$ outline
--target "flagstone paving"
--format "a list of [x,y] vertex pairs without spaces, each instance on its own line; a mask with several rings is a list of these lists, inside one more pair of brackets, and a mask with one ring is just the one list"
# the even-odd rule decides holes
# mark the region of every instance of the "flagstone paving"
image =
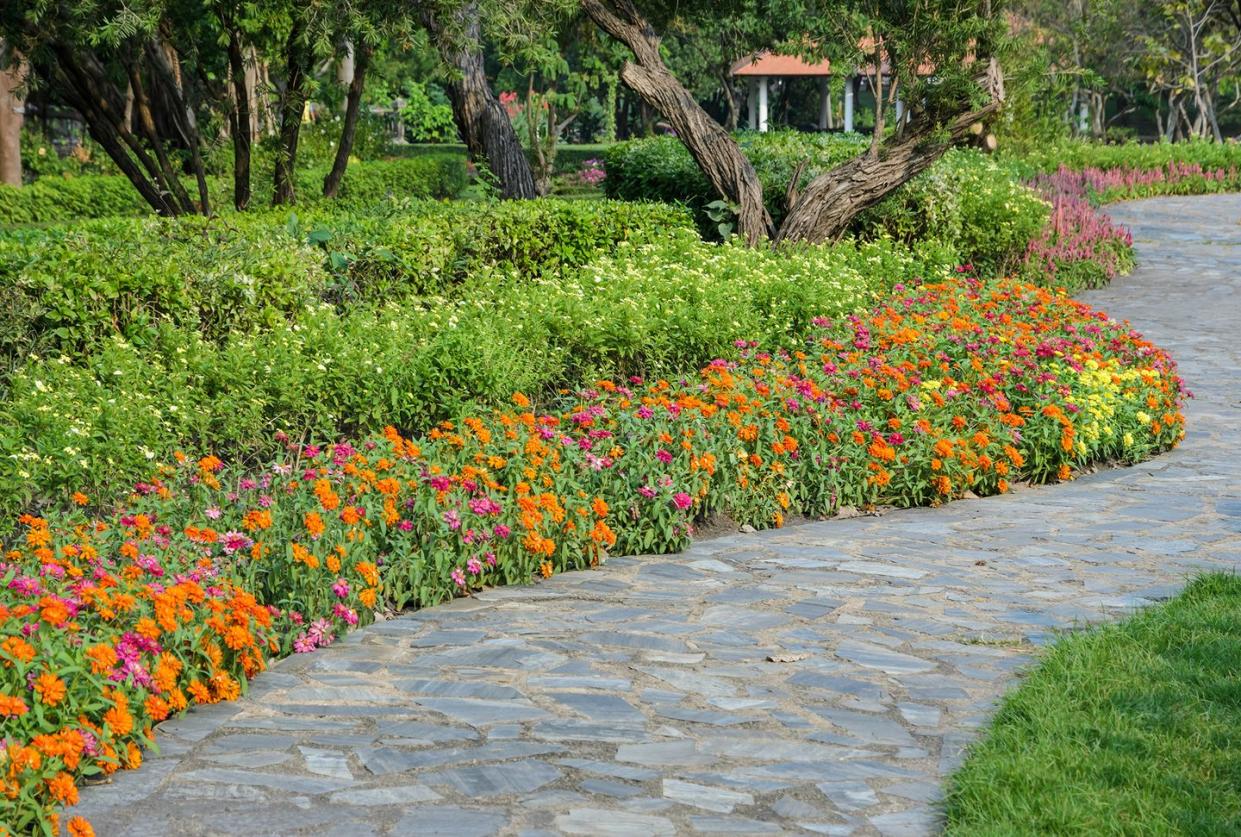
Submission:
[[913,835],[936,831],[938,790],[1000,695],[1057,629],[1108,619],[1170,595],[1198,568],[1241,566],[1241,457],[1236,450],[1241,402],[1241,196],[1160,199],[1113,207],[1113,216],[1135,228],[1142,268],[1110,288],[1083,296],[1172,350],[1197,398],[1189,406],[1188,438],[1179,450],[1137,467],[1105,471],[1062,485],[924,510],[824,522],[701,542],[680,556],[614,559],[597,571],[568,574],[529,588],[503,589],[371,626],[325,651],[289,658],[261,677],[246,699],[193,712],[160,728],[161,749],[140,768],[83,792],[81,808],[102,835],[314,834],[318,835],[792,833]]

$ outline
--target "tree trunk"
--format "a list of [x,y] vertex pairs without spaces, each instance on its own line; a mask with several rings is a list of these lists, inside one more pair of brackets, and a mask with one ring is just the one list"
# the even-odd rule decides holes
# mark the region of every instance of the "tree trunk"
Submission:
[[204,164],[201,152],[202,146],[195,112],[185,89],[176,53],[170,42],[161,37],[156,40],[147,40],[146,51],[151,63],[173,102],[173,117],[191,153],[191,160],[199,192],[199,209],[204,216],[211,213]]
[[[182,212],[192,214],[195,209],[168,157],[161,138],[158,133],[146,89],[142,82],[138,61],[125,61],[129,80],[128,92],[132,97],[132,116],[136,115],[138,128],[146,137],[148,145],[153,149],[159,167],[152,172],[161,190],[175,198]],[[130,129],[127,121],[126,130]]]
[[245,64],[240,32],[234,25],[228,25],[228,55],[235,105],[231,121],[232,136],[234,151],[234,206],[239,212],[247,208],[251,195],[250,173],[252,134],[253,130],[248,70]]
[[[17,92],[25,82],[26,65],[17,55],[10,54],[11,66],[0,70],[0,183],[18,187],[22,185],[21,141],[24,99]],[[0,44],[0,53],[4,45]]]
[[737,208],[737,230],[751,246],[772,234],[772,223],[763,201],[763,189],[754,168],[731,135],[715,122],[669,71],[659,52],[659,37],[630,0],[582,0],[582,8],[595,24],[629,48],[636,60],[623,65],[621,79],[669,122],[715,189]]
[[[969,134],[971,125],[995,113],[1002,99],[1002,87],[994,87],[991,102],[976,110],[956,117],[946,127],[946,134],[940,132],[928,121],[913,126],[902,139],[874,154],[866,153],[816,177],[793,203],[776,237],[776,244],[791,242],[821,243],[838,239],[859,212],[877,203],[897,188],[927,169],[955,143]],[[998,69],[993,63],[993,72],[998,75]]]
[[279,146],[275,161],[273,205],[294,204],[296,199],[295,178],[296,155],[302,120],[306,102],[306,75],[310,59],[308,47],[302,43],[303,27],[300,19],[296,15],[286,43],[286,88],[281,99],[280,136]]
[[55,75],[68,103],[81,113],[91,136],[95,139],[153,209],[161,215],[174,216],[184,211],[156,183],[159,168],[121,119],[124,108],[109,95],[104,81],[92,66],[89,56],[80,61],[72,51],[63,45],[57,45],[52,48],[56,56]]
[[374,47],[363,41],[355,52],[350,46],[351,78],[348,90],[344,120],[332,168],[324,179],[323,196],[330,198],[335,198],[346,169],[354,140],[366,75]]
[[538,197],[530,165],[507,113],[493,93],[487,80],[480,46],[481,26],[478,4],[472,0],[458,10],[455,24],[460,29],[449,32],[443,21],[423,5],[420,9],[422,23],[439,51],[443,61],[456,71],[446,87],[458,128],[472,158],[488,167],[497,180],[504,199],[529,199]]
[[724,71],[721,76],[722,91],[724,96],[726,109],[726,120],[723,127],[731,134],[736,131],[739,121],[739,109],[737,103],[737,98],[727,71]]

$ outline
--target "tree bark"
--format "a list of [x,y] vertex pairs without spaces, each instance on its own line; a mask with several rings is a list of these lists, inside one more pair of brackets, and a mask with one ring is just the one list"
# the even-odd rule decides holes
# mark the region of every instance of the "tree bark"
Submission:
[[731,135],[712,119],[668,69],[659,52],[660,38],[630,0],[582,0],[582,8],[595,24],[629,48],[635,58],[621,69],[621,79],[670,123],[716,191],[737,207],[737,230],[751,246],[772,234],[772,223],[763,201],[763,189],[754,168]]
[[[132,112],[130,118],[136,113],[139,129],[144,134],[156,157],[158,168],[153,173],[160,188],[176,200],[182,212],[193,213],[195,209],[192,202],[180,181],[177,172],[173,169],[155,125],[149,98],[141,79],[140,69],[137,60],[125,61],[129,82],[129,93],[132,97]],[[130,103],[127,98],[127,111]],[[129,127],[128,120],[125,127]]]
[[472,0],[461,7],[454,22],[457,29],[449,31],[445,22],[424,6],[419,9],[423,25],[440,52],[442,60],[456,71],[447,88],[457,126],[472,158],[487,165],[498,181],[503,199],[531,199],[537,196],[532,170],[507,113],[493,93],[487,80],[480,46],[481,24],[478,4]]
[[234,153],[234,207],[240,211],[247,209],[251,196],[251,185],[250,178],[252,137],[254,132],[251,99],[250,70],[246,66],[240,32],[232,20],[221,13],[221,23],[227,31],[228,42],[227,49],[234,102],[234,107],[230,122]]
[[197,183],[199,195],[199,211],[205,215],[210,215],[210,205],[204,164],[202,156],[202,144],[195,112],[186,91],[176,53],[170,42],[162,37],[146,41],[146,52],[153,67],[163,83],[173,103],[173,117],[191,154],[191,162]]
[[296,200],[295,175],[296,157],[301,125],[306,102],[306,75],[309,70],[310,57],[308,47],[302,43],[303,27],[296,15],[286,43],[286,87],[281,100],[281,114],[279,147],[275,161],[273,205],[293,204]]
[[330,198],[335,198],[346,169],[354,140],[366,75],[374,47],[363,41],[355,51],[351,48],[351,59],[352,66],[343,125],[332,168],[325,177],[323,187],[323,196]]
[[956,116],[940,132],[935,124],[924,116],[899,140],[882,148],[877,154],[866,153],[850,160],[816,177],[797,198],[783,222],[776,238],[777,245],[794,242],[820,243],[838,239],[859,212],[877,203],[897,188],[927,169],[951,147],[969,134],[971,126],[994,114],[1003,100],[1003,87],[997,64],[993,60],[986,84],[991,92],[991,100],[979,109]]
[[56,59],[55,73],[68,103],[82,114],[89,132],[157,214],[172,216],[182,214],[182,208],[170,199],[171,195],[157,185],[159,167],[120,119],[123,109],[101,84],[94,67],[84,66],[91,64],[89,57],[79,61],[77,56],[64,45],[53,46]]
[[[0,183],[20,188],[22,184],[21,139],[24,99],[17,92],[25,82],[26,65],[16,54],[10,54],[10,67],[0,69]],[[0,42],[0,54],[4,45]]]

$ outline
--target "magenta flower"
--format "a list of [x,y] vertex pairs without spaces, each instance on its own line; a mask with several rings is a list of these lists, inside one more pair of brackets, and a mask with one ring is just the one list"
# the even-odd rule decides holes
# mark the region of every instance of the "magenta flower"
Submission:
[[685,510],[690,508],[693,502],[691,496],[684,492],[678,492],[673,497],[673,502],[678,509]]
[[344,599],[350,594],[350,586],[346,580],[342,579],[338,579],[332,586],[332,592],[339,598]]

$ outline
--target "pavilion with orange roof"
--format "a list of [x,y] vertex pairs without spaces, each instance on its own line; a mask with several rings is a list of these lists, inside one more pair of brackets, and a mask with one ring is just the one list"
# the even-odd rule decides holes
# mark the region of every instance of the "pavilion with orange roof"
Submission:
[[[770,86],[772,79],[817,77],[820,81],[819,130],[828,130],[832,125],[829,80],[834,74],[831,60],[808,61],[798,56],[777,54],[769,51],[763,51],[738,59],[731,68],[731,76],[749,80],[748,107],[749,129],[764,132],[768,131]],[[870,65],[852,69],[845,74],[843,118],[843,131],[850,132],[854,130],[855,103],[859,93],[859,85],[863,78],[874,76],[874,66]],[[895,103],[897,121],[904,116],[904,103],[898,98]],[[880,67],[885,81],[891,77],[886,57]],[[933,75],[933,66],[926,64],[919,68],[919,75]],[[868,45],[865,39],[860,46],[865,51]]]

